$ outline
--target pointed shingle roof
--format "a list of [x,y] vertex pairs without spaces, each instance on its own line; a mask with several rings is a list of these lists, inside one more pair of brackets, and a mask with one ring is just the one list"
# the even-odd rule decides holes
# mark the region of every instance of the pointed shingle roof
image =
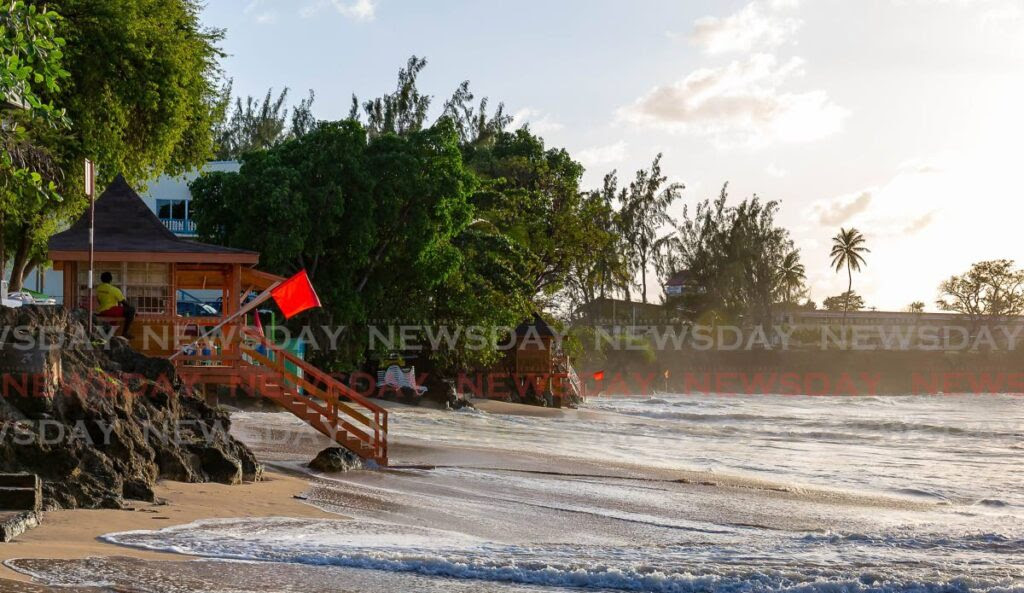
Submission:
[[[202,243],[183,239],[173,234],[148,207],[122,176],[118,176],[95,202],[95,251],[99,260],[116,259],[116,254],[151,254],[153,261],[248,263],[257,263],[260,257],[257,252]],[[89,250],[89,214],[87,210],[70,228],[51,237],[48,244],[51,260],[80,260]]]

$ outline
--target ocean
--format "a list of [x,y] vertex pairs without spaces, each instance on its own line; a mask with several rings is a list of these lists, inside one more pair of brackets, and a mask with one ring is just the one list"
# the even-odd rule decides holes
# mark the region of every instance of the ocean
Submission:
[[[104,540],[121,545],[184,554],[181,562],[146,562],[117,559],[78,561],[13,561],[11,565],[53,585],[85,585],[129,591],[621,591],[757,593],[1024,592],[1024,397],[1002,395],[887,396],[855,397],[665,395],[592,399],[579,411],[555,418],[467,411],[451,412],[403,408],[390,414],[394,469],[311,477],[308,502],[339,515],[338,521],[281,518],[212,520],[158,530],[108,534]],[[281,469],[300,472],[311,448],[275,446],[268,434],[302,434],[303,424],[288,414],[241,412],[232,415],[238,432]]]

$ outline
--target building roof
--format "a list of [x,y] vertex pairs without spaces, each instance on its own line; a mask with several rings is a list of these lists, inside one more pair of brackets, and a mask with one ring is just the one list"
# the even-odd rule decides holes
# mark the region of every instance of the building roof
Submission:
[[684,286],[690,279],[691,274],[689,270],[679,270],[670,276],[665,283],[665,286]]
[[[146,205],[120,174],[95,202],[95,252],[97,261],[118,261],[136,259],[141,261],[186,262],[257,263],[260,255],[256,252],[202,243],[183,239],[173,234]],[[67,230],[52,236],[49,242],[49,259],[56,261],[87,259],[89,246],[89,214],[87,211]]]

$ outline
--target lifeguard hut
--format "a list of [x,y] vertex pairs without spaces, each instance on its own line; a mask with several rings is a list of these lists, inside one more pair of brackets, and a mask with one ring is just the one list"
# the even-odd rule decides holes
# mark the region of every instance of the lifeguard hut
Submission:
[[[358,456],[387,465],[387,411],[245,324],[245,316],[236,316],[243,302],[251,295],[271,288],[285,279],[256,269],[260,257],[258,252],[207,244],[180,238],[167,229],[120,174],[95,202],[94,233],[94,278],[108,271],[136,312],[131,342],[135,349],[150,356],[172,358],[179,377],[204,391],[211,386],[226,386],[271,399]],[[49,242],[49,257],[55,269],[62,271],[65,307],[88,307],[89,217],[87,213],[64,232],[54,235]],[[183,290],[220,290],[222,306],[220,315],[183,317],[177,314],[178,293]],[[115,326],[122,320],[99,318]]]
[[510,368],[513,382],[517,393],[526,393],[533,390],[537,397],[551,396],[550,404],[556,407],[564,407],[572,397],[582,398],[584,394],[583,386],[563,349],[557,334],[539,314],[534,313],[530,319],[521,323],[514,331],[514,348],[509,349],[506,364]]

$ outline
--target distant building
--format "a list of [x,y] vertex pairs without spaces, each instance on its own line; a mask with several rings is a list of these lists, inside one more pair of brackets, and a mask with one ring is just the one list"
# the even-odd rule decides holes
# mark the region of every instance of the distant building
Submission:
[[689,270],[680,270],[671,275],[666,282],[664,286],[664,290],[666,297],[679,296],[686,292],[691,280],[691,275]]
[[642,303],[606,297],[599,297],[578,307],[575,312],[575,317],[580,320],[597,325],[617,324],[632,325],[648,325],[652,323],[664,323],[668,317],[666,308],[662,304]]
[[196,227],[192,215],[191,202],[192,198],[188,185],[202,173],[215,172],[237,172],[240,168],[239,161],[211,161],[198,170],[191,171],[181,176],[162,176],[148,184],[148,190],[140,193],[140,197],[168,229],[180,237],[189,238],[196,238]]

